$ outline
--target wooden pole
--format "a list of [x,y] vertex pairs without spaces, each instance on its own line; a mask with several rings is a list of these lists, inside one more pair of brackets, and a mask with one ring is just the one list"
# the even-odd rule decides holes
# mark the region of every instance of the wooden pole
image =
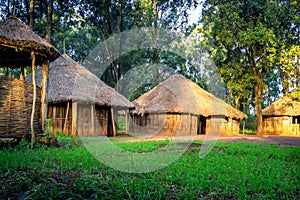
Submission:
[[130,126],[129,122],[130,124],[129,116],[129,112],[127,109],[125,112],[125,118],[126,116],[125,120],[126,118],[125,122],[126,120],[125,124],[126,122],[126,127],[125,134],[128,135],[129,133],[129,128],[130,130],[129,124]]
[[117,136],[116,122],[115,121],[114,110],[112,106],[111,108],[111,117],[113,129],[113,135],[114,137]]
[[297,126],[298,124],[298,120],[296,116],[295,121],[295,125],[296,131],[296,135],[298,135],[298,129],[300,126],[300,124],[298,128]]
[[20,80],[24,80],[24,76],[25,78],[24,73],[24,66],[21,66]]
[[42,85],[41,92],[41,116],[42,130],[44,133],[45,129],[45,119],[48,117],[46,116],[47,110],[47,90],[48,76],[49,66],[48,68],[48,63],[44,63],[42,66],[42,82],[41,87]]
[[72,129],[73,143],[75,144],[77,143],[76,139],[77,133],[77,102],[72,102]]
[[36,90],[35,73],[35,56],[34,52],[31,52],[32,65],[31,69],[32,67],[32,76],[33,92],[33,100],[31,116],[31,147],[32,149],[35,141],[34,122],[35,107],[36,101]]
[[58,127],[57,126],[58,122],[57,124],[56,115],[56,106],[57,105],[53,104],[53,111],[52,115],[53,113],[52,118],[53,122],[52,120],[53,127],[52,125],[53,128],[52,129],[53,132],[57,130]]
[[92,103],[91,108],[91,134],[89,135],[94,135],[95,133],[94,134],[95,130],[94,132],[95,128],[94,125],[95,127],[94,120],[94,106]]
[[246,119],[244,119],[243,122],[243,129],[242,132],[244,136],[245,123]]
[[66,134],[65,132],[67,124],[68,119],[69,107],[69,100],[67,103],[67,108],[65,116],[64,126],[63,128],[63,132],[66,136],[67,135],[70,133]]

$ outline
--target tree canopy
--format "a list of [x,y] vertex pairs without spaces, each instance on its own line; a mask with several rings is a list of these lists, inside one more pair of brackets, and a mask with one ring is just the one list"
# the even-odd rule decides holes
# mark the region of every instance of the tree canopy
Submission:
[[285,1],[272,1],[262,0],[258,1],[234,0],[221,1],[213,0],[206,0],[204,4],[203,16],[202,21],[204,27],[200,30],[206,40],[204,41],[206,46],[210,49],[211,54],[220,70],[223,80],[227,85],[230,98],[237,107],[242,103],[247,103],[254,93],[255,111],[257,118],[257,131],[259,134],[262,130],[262,114],[263,92],[265,84],[264,80],[266,76],[273,68],[278,67],[278,71],[282,71],[281,77],[285,94],[289,89],[290,85],[299,86],[298,78],[299,64],[299,4],[295,1],[291,0]]
[[[180,0],[176,1],[164,0],[135,0],[131,1],[121,0],[68,1],[64,0],[9,0],[0,2],[0,18],[3,19],[11,15],[16,16],[29,25],[31,22],[36,33],[43,37],[51,36],[51,42],[61,53],[65,52],[75,60],[81,63],[99,43],[125,31],[143,27],[154,27],[151,32],[153,48],[143,48],[126,53],[113,60],[104,72],[97,75],[108,84],[112,86],[118,85],[121,78],[120,88],[127,81],[125,74],[129,71],[143,83],[139,88],[131,88],[127,97],[133,99],[155,86],[164,75],[164,70],[151,69],[152,77],[157,83],[144,81],[150,77],[139,70],[148,70],[147,66],[154,65],[169,66],[175,73],[180,73],[191,79],[207,90],[213,90],[208,86],[215,84],[218,78],[210,71],[203,73],[189,61],[207,60],[208,54],[194,53],[184,58],[156,47],[159,36],[157,31],[159,28],[166,29],[176,32],[183,32],[191,37],[189,44],[183,47],[187,52],[196,47],[205,48],[213,59],[221,75],[221,80],[225,85],[227,92],[225,97],[221,97],[242,111],[250,112],[251,105],[255,110],[258,127],[257,131],[261,133],[262,115],[261,110],[282,95],[287,95],[292,90],[300,87],[300,33],[300,4],[295,0],[260,0],[256,1],[246,0],[205,0],[201,4],[196,0]],[[202,5],[203,11],[196,28],[188,24],[189,16],[189,10]],[[11,71],[0,68],[0,74],[18,76],[18,70]],[[118,42],[120,52],[126,47],[122,37]],[[210,63],[200,63],[204,65],[213,65]],[[51,12],[51,18],[49,18],[49,7]],[[33,8],[29,6],[33,1]]]

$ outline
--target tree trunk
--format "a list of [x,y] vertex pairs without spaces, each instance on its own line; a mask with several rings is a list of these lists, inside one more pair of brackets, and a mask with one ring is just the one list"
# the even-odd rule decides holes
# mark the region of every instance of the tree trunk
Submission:
[[[44,133],[45,129],[45,123],[47,116],[47,91],[48,79],[49,67],[49,63],[47,62],[42,65],[42,77],[41,104],[41,116],[42,130]],[[49,0],[48,2],[47,11],[47,16],[46,35],[46,41],[50,43],[51,30],[52,18],[52,10],[53,0]]]
[[10,0],[7,0],[7,17],[11,16],[10,15]]
[[13,3],[13,7],[12,16],[15,16],[16,10],[16,1],[14,0]]
[[153,0],[153,5],[154,23],[154,33],[152,33],[152,37],[154,50],[153,55],[151,59],[152,61],[152,65],[153,63],[155,67],[154,76],[154,80],[156,83],[157,85],[159,82],[159,75],[160,77],[158,65],[159,59],[159,53],[157,49],[158,35],[158,15],[157,4],[157,0]]
[[32,105],[31,122],[31,147],[32,149],[35,141],[34,122],[35,107],[36,101],[36,90],[35,73],[35,68],[34,70],[35,64],[35,56],[34,52],[31,52],[32,64],[32,76],[33,92],[33,101]]
[[280,67],[279,68],[279,74],[282,84],[283,92],[284,96],[288,93],[289,89],[288,77],[287,79],[286,75]]
[[52,24],[52,12],[53,4],[53,0],[48,0],[47,11],[47,19],[46,34],[45,39],[46,37],[46,41],[50,43],[51,32]]
[[30,0],[30,6],[29,17],[30,15],[29,25],[32,30],[34,30],[34,0]]
[[255,111],[257,123],[257,135],[262,135],[263,133],[263,129],[262,112],[262,98],[263,82],[265,73],[263,71],[260,75],[258,80],[255,86]]

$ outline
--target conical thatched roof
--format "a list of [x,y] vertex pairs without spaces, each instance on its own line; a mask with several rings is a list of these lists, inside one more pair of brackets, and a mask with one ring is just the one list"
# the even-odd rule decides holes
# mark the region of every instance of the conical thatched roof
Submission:
[[31,58],[30,53],[33,51],[36,55],[36,65],[42,64],[43,61],[47,59],[51,61],[55,59],[60,55],[57,49],[43,39],[32,31],[29,26],[26,25],[16,18],[10,17],[0,22],[0,65],[3,66],[14,67],[27,66],[31,66]]
[[[60,102],[72,100],[81,102],[94,103],[102,105],[110,105],[127,108],[132,107],[134,105],[125,98],[125,97],[118,93],[112,88],[107,85],[97,77],[93,74],[70,58],[68,55],[64,54],[63,55],[50,64],[49,71],[48,102]],[[41,83],[41,78],[42,69],[38,69],[36,73],[37,83]],[[30,81],[31,77],[30,74],[26,79]]]
[[264,109],[263,108],[262,114],[263,112],[263,116],[296,116],[300,115],[300,102],[290,97],[286,96],[284,96],[276,101],[272,104]]
[[248,117],[238,110],[234,108],[220,99],[216,98],[215,96],[201,88],[198,85],[181,75],[175,74],[168,79],[161,83],[157,86],[134,101],[137,108],[137,113],[149,112],[151,113],[160,112],[187,113],[206,116],[205,117],[218,115],[238,119],[244,119]]

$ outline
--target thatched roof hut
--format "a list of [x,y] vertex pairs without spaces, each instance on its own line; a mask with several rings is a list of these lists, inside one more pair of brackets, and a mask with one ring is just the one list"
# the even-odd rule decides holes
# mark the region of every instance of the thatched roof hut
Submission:
[[30,27],[21,22],[18,18],[10,17],[0,22],[0,65],[14,68],[22,66],[31,66],[32,62],[30,54],[35,51],[36,56],[36,60],[35,64],[39,65],[43,64],[46,60],[52,61],[57,58],[60,54],[58,50],[54,48],[54,47],[32,31]]
[[[112,128],[113,122],[112,118],[117,110],[133,108],[133,104],[130,102],[123,96],[107,85],[93,74],[70,58],[68,55],[64,54],[49,65],[49,76],[48,99],[49,105],[48,118],[53,119],[53,131],[58,130],[68,135],[72,132],[70,127],[65,129],[64,126],[72,125],[72,111],[67,113],[67,108],[73,106],[75,102],[78,104],[78,110],[73,112],[77,112],[77,117],[79,121],[81,120],[85,121],[84,128],[82,128],[83,124],[78,122],[77,125],[77,130],[79,135],[94,135],[92,126],[90,118],[98,116],[99,123],[104,124],[101,121],[105,120],[106,129],[102,125],[103,132],[107,135],[114,135],[117,133],[112,133]],[[40,75],[42,71],[37,69],[37,83],[40,84],[41,80]],[[110,112],[113,107],[114,113]],[[28,80],[30,81],[31,77],[29,75]],[[67,118],[68,122],[64,122]],[[71,102],[73,104],[68,106]]]
[[[225,118],[226,120],[238,122],[243,119],[247,119],[247,116],[215,96],[199,87],[198,85],[181,75],[175,74],[157,86],[134,101],[136,109],[132,117],[136,116],[135,122],[141,127],[146,126],[147,119],[144,120],[138,119],[146,114],[153,117],[156,114],[160,114],[164,113],[168,115],[173,115],[173,117],[166,116],[172,120],[172,122],[167,122],[162,129],[167,129],[166,126],[168,126],[170,130],[164,132],[174,132],[175,128],[169,124],[179,124],[172,118],[181,116],[181,121],[192,121],[193,125],[183,128],[185,132],[193,134],[193,133],[204,134],[206,129],[207,133],[209,126],[209,121],[206,120],[214,117]],[[199,127],[201,121],[203,128]],[[228,132],[228,126],[226,129],[226,135]],[[233,128],[231,124],[230,133]],[[193,126],[193,130],[191,130],[191,126]],[[238,126],[233,129],[238,129]],[[233,131],[238,133],[238,130]],[[185,118],[192,118],[190,119],[183,119]]]
[[276,101],[272,104],[264,109],[262,110],[263,118],[264,130],[264,134],[277,135],[300,135],[300,103],[299,99],[292,99],[294,98],[288,96],[284,96]]
[[[0,127],[7,126],[3,134],[3,128],[0,134],[2,135],[6,133],[13,134],[13,133],[21,136],[31,131],[32,139],[32,146],[35,139],[35,133],[43,127],[43,119],[45,107],[45,99],[47,79],[47,74],[43,74],[44,83],[40,94],[39,87],[37,90],[34,82],[31,86],[18,80],[9,78],[2,78],[2,85],[0,93],[6,96],[1,96],[0,109]],[[13,17],[0,21],[0,66],[12,68],[30,66],[34,74],[34,65],[43,65],[43,68],[47,68],[48,61],[52,61],[59,56],[59,52],[51,45],[37,35],[27,26],[18,19]],[[11,103],[19,100],[19,105],[30,105],[32,108],[31,113],[29,107],[24,106],[18,107],[13,107]],[[7,108],[10,108],[9,112],[13,115],[2,114],[7,112]],[[21,77],[24,77],[23,70],[22,71]],[[30,130],[28,130],[28,125],[30,125]],[[11,91],[15,91],[13,95]],[[33,97],[30,99],[26,97]],[[23,132],[17,130],[23,130]]]

